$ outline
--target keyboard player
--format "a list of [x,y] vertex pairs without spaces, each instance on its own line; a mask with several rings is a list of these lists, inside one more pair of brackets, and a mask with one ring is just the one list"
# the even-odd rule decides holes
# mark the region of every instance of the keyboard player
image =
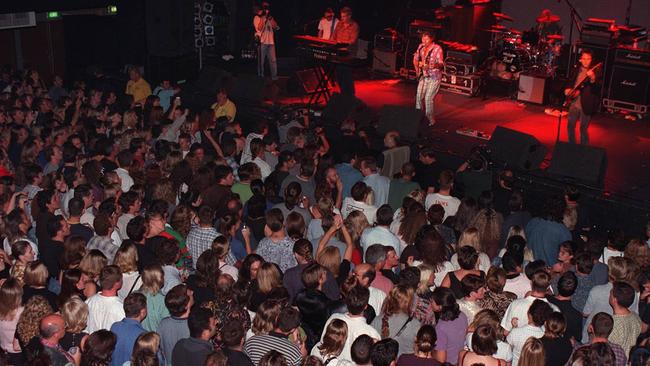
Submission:
[[[348,7],[343,7],[340,12],[340,20],[337,24],[331,37],[331,40],[341,43],[350,45],[348,47],[350,54],[355,54],[358,41],[359,31],[359,24],[352,19],[352,10]],[[352,74],[352,69],[349,65],[339,64],[336,70],[336,76],[341,90],[341,94],[355,96],[355,91],[354,82]]]

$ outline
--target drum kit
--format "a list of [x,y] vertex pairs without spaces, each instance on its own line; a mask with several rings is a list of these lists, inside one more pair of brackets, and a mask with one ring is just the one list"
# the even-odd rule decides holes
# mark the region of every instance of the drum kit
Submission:
[[536,18],[537,26],[525,32],[506,26],[500,23],[513,21],[512,17],[503,13],[492,13],[496,20],[496,24],[487,29],[482,30],[491,34],[489,65],[491,77],[506,80],[518,80],[521,72],[528,72],[555,77],[563,36],[559,34],[549,34],[545,31],[552,25],[560,21],[559,17],[549,13]]

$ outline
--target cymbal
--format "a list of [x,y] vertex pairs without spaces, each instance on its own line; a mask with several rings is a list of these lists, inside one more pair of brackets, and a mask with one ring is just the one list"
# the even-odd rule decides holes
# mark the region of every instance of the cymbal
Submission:
[[493,33],[497,34],[504,33],[504,30],[492,29],[482,29],[480,30],[486,32],[490,33]]
[[536,18],[536,22],[539,23],[555,23],[560,21],[560,17],[556,15],[549,15],[547,16],[541,16]]
[[550,34],[552,35],[548,35],[545,37],[549,40],[563,40],[564,37],[562,35],[556,34]]
[[505,26],[501,25],[496,24],[498,25],[492,25],[491,28],[492,29],[505,31],[507,28]]
[[492,14],[496,19],[497,17],[497,21],[502,20],[508,21],[512,21],[514,20],[511,16],[505,15],[507,14],[497,12],[493,12]]
[[508,30],[511,33],[517,35],[522,35],[522,31],[517,30],[517,29],[512,28]]

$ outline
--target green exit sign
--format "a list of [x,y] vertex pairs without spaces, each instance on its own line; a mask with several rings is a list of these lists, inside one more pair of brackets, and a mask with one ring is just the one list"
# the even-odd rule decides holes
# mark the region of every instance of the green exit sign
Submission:
[[107,7],[107,10],[108,14],[117,14],[118,8],[117,10],[117,6],[113,5],[111,5]]
[[60,13],[57,11],[53,11],[51,12],[47,12],[47,18],[50,19],[55,19],[60,18]]

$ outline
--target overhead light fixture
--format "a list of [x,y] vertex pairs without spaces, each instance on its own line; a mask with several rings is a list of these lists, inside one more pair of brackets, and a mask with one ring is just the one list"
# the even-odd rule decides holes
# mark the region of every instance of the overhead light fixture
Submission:
[[212,24],[214,19],[212,15],[210,14],[205,14],[202,19],[204,24]]
[[60,13],[57,11],[50,11],[52,12],[47,12],[47,19],[57,19],[61,17]]
[[212,13],[214,8],[214,4],[210,2],[206,1],[203,6],[203,12],[210,13]]
[[211,25],[207,25],[209,26],[205,26],[204,31],[205,31],[205,35],[211,36],[214,35],[214,27]]

